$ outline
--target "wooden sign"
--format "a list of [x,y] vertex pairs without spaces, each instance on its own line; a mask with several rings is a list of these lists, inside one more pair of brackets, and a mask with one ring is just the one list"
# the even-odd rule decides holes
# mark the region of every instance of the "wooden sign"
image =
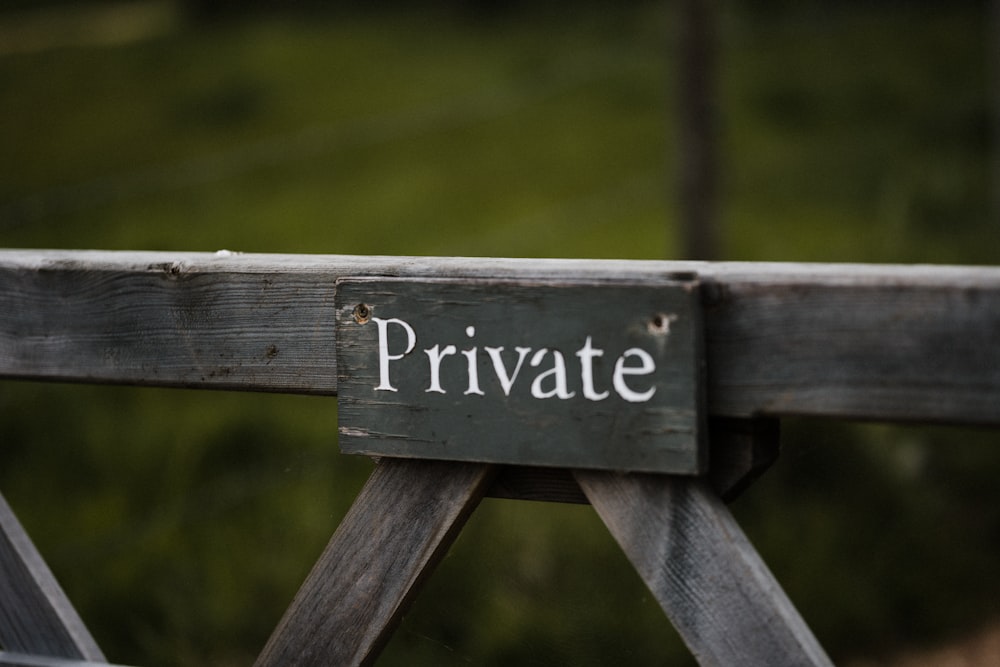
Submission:
[[655,283],[602,282],[578,283],[435,279],[347,278],[337,282],[336,315],[340,445],[343,452],[385,456],[686,474],[704,473],[703,357],[698,283],[690,273]]

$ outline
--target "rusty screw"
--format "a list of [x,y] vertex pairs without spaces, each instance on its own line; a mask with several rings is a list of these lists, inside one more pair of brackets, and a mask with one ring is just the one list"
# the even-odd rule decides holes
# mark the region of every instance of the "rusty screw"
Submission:
[[359,324],[365,324],[371,319],[371,309],[367,304],[361,303],[354,307],[353,314],[354,320]]

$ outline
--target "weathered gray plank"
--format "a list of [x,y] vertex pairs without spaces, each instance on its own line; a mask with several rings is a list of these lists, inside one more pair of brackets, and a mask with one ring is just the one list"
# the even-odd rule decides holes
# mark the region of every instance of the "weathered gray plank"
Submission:
[[807,415],[885,419],[965,421],[997,424],[1000,420],[1000,345],[1000,290],[985,277],[997,274],[984,269],[982,282],[950,280],[951,273],[927,267],[922,277],[910,270],[871,276],[846,271],[839,279],[796,279],[784,282],[780,277],[757,276],[754,280],[719,283],[705,292],[707,345],[709,352],[709,401],[713,412],[726,415],[747,410],[766,415]]
[[0,368],[5,375],[144,385],[187,386],[332,394],[335,390],[333,331],[333,283],[326,274],[244,274],[239,271],[202,271],[166,257],[151,258],[147,265],[122,269],[69,260],[27,272],[0,264],[0,312],[5,313],[0,333]]
[[721,501],[708,489],[704,481],[690,478],[639,474],[630,475],[595,471],[574,471],[579,484],[701,665],[766,665],[777,667],[833,665]]
[[523,279],[653,280],[676,271],[696,271],[703,283],[709,413],[720,416],[797,415],[1000,424],[1000,290],[1000,268],[963,267],[761,264],[679,262],[137,253],[85,251],[0,251],[0,376],[81,381],[331,394],[336,393],[333,284],[343,276],[464,277]]
[[15,652],[104,662],[104,656],[67,598],[39,553],[21,526],[4,498],[0,494],[0,648]]
[[259,666],[358,665],[371,664],[388,638],[416,590],[450,546],[464,522],[480,500],[494,473],[491,466],[484,464],[443,463],[417,460],[385,459],[380,462],[296,596],[255,664]]
[[102,662],[97,662],[45,656],[23,654],[0,651],[0,667],[121,667]]
[[[339,445],[344,453],[556,467],[576,467],[688,474],[702,474],[706,461],[701,312],[697,282],[689,275],[657,281],[601,283],[566,281],[355,279],[338,282],[337,313]],[[632,377],[618,371],[642,371]]]

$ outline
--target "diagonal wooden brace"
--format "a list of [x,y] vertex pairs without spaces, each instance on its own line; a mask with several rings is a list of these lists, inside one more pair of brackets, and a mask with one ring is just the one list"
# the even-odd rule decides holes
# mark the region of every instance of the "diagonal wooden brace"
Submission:
[[255,663],[257,667],[348,665],[371,665],[385,644],[418,588],[443,556],[482,497],[494,474],[492,465],[391,459],[382,459],[317,562]]
[[700,479],[650,474],[624,474],[596,471],[575,471],[575,476],[586,495],[702,666],[768,665],[772,667],[831,666],[830,660],[719,497]]
[[99,648],[4,498],[0,494],[0,647],[11,652],[91,661],[104,663],[105,659]]

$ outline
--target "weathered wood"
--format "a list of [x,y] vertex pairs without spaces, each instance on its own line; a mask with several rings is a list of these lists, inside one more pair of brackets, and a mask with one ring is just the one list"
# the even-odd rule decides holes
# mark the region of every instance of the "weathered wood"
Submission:
[[0,651],[0,667],[121,667],[106,663],[55,657],[22,654]]
[[774,419],[750,419],[714,418],[709,421],[709,448],[711,465],[708,475],[709,484],[724,502],[732,502],[777,460],[780,450],[780,423]]
[[15,376],[146,385],[181,386],[332,394],[335,390],[333,330],[333,280],[322,274],[244,274],[240,270],[202,271],[187,262],[154,255],[126,270],[72,259],[26,271],[5,266],[0,256],[0,312],[5,313],[0,329],[0,373]]
[[731,417],[804,415],[854,418],[1000,424],[1000,288],[1000,268],[960,267],[762,264],[627,261],[490,259],[146,253],[79,251],[0,251],[0,376],[42,379],[328,394],[336,393],[333,285],[342,276],[457,277],[507,279],[655,280],[667,273],[695,270],[703,284],[709,413]]
[[775,667],[833,665],[722,502],[709,490],[703,479],[645,474],[623,474],[595,471],[574,471],[579,484],[701,665],[767,665]]
[[698,282],[688,275],[655,281],[607,283],[548,281],[349,279],[338,282],[337,306],[339,429],[341,451],[370,455],[528,465],[700,474],[706,465],[702,335]]
[[[711,466],[706,477],[713,490],[726,503],[732,502],[777,460],[780,449],[780,423],[773,419],[712,418],[708,423],[710,460]],[[567,469],[519,466],[501,466],[487,493],[488,497],[578,504],[590,504],[571,471]]]
[[0,495],[0,648],[17,653],[42,655],[103,662],[104,656],[2,495]]
[[500,466],[500,469],[487,492],[487,496],[496,498],[579,504],[590,504],[571,471],[567,469],[557,468],[544,468],[520,466]]
[[256,666],[361,665],[372,664],[422,581],[442,557],[490,483],[494,468],[485,464],[449,463],[383,458],[320,557],[257,660]]
[[844,269],[842,277],[827,276],[828,268],[811,280],[759,275],[748,281],[735,280],[706,290],[706,344],[709,350],[709,400],[713,413],[731,415],[752,406],[757,415],[804,415],[852,418],[1000,423],[1000,345],[1000,289],[986,277],[997,277],[997,270],[973,270],[963,277],[960,272],[924,267],[879,272]]

